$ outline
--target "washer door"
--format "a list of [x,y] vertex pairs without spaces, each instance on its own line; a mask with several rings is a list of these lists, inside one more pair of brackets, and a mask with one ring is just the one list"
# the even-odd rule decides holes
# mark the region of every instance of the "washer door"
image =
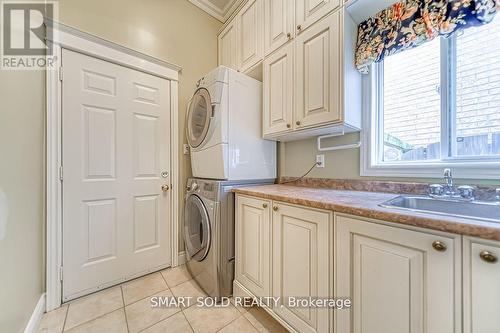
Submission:
[[211,243],[211,231],[209,217],[206,209],[200,198],[196,195],[191,195],[186,199],[185,209],[184,238],[188,259],[193,259],[197,261],[203,261],[208,254]]
[[195,93],[190,104],[187,117],[187,139],[191,147],[196,148],[202,144],[206,137],[210,126],[211,118],[213,117],[211,99],[208,90],[204,88],[199,88]]

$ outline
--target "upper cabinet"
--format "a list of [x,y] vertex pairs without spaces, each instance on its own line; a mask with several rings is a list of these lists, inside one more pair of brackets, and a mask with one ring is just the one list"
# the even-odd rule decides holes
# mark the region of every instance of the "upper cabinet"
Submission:
[[298,33],[303,31],[340,5],[340,0],[296,0],[296,7],[295,11],[296,15],[296,29]]
[[[263,138],[281,141],[289,141],[336,132],[350,133],[361,130],[361,76],[356,69],[354,60],[357,32],[357,26],[340,0],[248,0],[232,20],[219,35],[219,63],[248,74],[260,69],[259,65],[262,61],[263,94],[264,98],[263,113]],[[233,32],[236,41],[229,36]],[[236,61],[231,60],[236,53]]]
[[263,23],[262,0],[249,0],[243,8],[239,12],[236,18],[238,35],[237,42],[238,66],[238,70],[244,72],[250,69],[261,61],[263,57]]
[[236,69],[237,67],[236,39],[237,35],[236,30],[236,24],[233,22],[226,26],[224,30],[219,34],[218,39],[218,64],[231,68]]

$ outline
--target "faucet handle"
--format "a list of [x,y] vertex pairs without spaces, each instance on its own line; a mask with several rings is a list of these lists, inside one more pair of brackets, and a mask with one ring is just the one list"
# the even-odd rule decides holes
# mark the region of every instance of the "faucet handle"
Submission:
[[440,196],[444,194],[445,190],[443,185],[437,184],[430,184],[428,190],[430,195],[433,196]]
[[462,185],[457,188],[458,191],[460,196],[464,199],[470,200],[474,200],[474,197],[475,187],[467,185]]

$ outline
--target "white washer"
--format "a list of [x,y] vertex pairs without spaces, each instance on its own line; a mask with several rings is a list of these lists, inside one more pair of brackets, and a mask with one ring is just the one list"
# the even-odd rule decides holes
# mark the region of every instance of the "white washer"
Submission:
[[262,84],[258,81],[228,68],[220,66],[198,81],[198,87],[194,94],[188,109],[186,126],[188,142],[190,146],[193,177],[226,180],[244,180],[276,178],[276,142],[262,139]]

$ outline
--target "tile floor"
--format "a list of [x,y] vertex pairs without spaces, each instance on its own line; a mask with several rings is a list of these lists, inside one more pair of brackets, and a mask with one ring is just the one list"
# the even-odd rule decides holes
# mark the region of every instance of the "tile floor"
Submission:
[[150,333],[163,332],[181,333],[185,332],[206,333],[222,332],[227,333],[288,332],[263,309],[254,307],[248,309],[231,305],[223,308],[213,308],[192,306],[163,308],[151,308],[151,296],[189,296],[196,297],[205,295],[190,277],[184,265],[174,268],[154,273],[76,300],[64,305],[60,308],[45,314],[40,325],[39,332],[50,333],[73,332],[83,332],[87,333],[100,332],[104,333],[123,332],[146,332]]

